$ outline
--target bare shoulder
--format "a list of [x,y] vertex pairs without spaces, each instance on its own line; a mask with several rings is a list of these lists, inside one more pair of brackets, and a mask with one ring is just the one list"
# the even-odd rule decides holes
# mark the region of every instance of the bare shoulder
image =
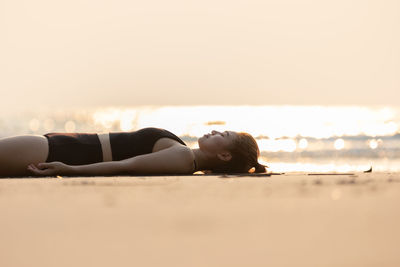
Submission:
[[171,159],[174,159],[180,161],[183,166],[187,166],[188,170],[188,171],[192,171],[194,168],[194,159],[195,159],[193,151],[188,147],[183,145],[175,140],[174,140],[170,138],[161,138],[154,144],[152,152],[154,152],[153,153],[162,151],[166,152]]
[[174,151],[179,158],[184,162],[189,164],[193,163],[194,159],[194,154],[192,150],[189,147],[179,144],[172,146],[169,148]]
[[194,168],[194,155],[192,151],[189,147],[179,144],[175,144],[167,148],[151,153],[141,155],[127,159],[122,161],[125,171],[135,173],[144,173],[149,174],[154,173],[160,173],[164,174],[173,173],[189,173],[193,172]]
[[170,138],[165,137],[157,140],[154,145],[152,151],[153,153],[156,152],[172,147],[180,145],[181,146],[183,145],[181,144],[175,140],[174,140]]
[[177,144],[172,146],[167,149],[163,150],[164,151],[168,153],[167,158],[172,161],[178,166],[180,166],[178,171],[177,169],[177,172],[182,173],[192,173],[195,167],[194,159],[195,159],[193,151],[188,147],[180,144]]

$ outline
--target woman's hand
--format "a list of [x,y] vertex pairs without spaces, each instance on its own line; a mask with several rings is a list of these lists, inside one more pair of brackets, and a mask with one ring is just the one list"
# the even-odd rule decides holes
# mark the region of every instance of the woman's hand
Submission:
[[28,165],[27,169],[35,175],[42,176],[60,175],[64,174],[68,174],[72,171],[72,166],[70,166],[61,162],[57,162],[43,163],[38,163],[37,167],[33,164]]

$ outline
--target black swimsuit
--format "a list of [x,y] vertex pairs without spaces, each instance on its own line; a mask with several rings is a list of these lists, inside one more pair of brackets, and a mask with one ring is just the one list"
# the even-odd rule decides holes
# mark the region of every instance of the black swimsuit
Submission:
[[110,133],[110,141],[112,153],[112,161],[121,160],[139,155],[151,153],[153,149],[154,145],[158,139],[166,137],[177,141],[183,145],[187,146],[181,139],[172,133],[166,130],[157,128],[145,128],[140,130],[132,132],[122,132]]
[[[49,154],[46,162],[59,161],[71,165],[79,165],[90,164],[103,161],[103,157],[101,145],[98,135],[90,133],[50,133],[43,135],[48,139],[49,145]],[[116,161],[125,159],[140,155],[151,153],[155,143],[159,139],[164,137],[173,139],[186,146],[186,144],[178,137],[172,133],[166,130],[157,128],[145,128],[140,130],[131,132],[115,132],[109,134],[112,154],[112,160]]]

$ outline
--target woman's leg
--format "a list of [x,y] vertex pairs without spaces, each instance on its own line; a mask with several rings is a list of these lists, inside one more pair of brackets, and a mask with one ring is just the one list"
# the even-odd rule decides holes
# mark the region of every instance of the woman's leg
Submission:
[[36,164],[41,162],[45,162],[47,158],[49,149],[48,144],[47,138],[41,135],[21,135],[17,136],[2,138],[0,140],[0,176],[18,176],[33,175],[27,171],[27,166],[32,163]]

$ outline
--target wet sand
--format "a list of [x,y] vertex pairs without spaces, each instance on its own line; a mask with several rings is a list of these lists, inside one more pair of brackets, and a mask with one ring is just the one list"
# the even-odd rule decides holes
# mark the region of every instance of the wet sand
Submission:
[[229,266],[400,266],[400,256],[398,245],[400,241],[400,173],[361,173],[353,175],[318,175],[296,174],[274,175],[267,177],[176,176],[134,177],[0,179],[0,266],[8,267],[23,266]]

